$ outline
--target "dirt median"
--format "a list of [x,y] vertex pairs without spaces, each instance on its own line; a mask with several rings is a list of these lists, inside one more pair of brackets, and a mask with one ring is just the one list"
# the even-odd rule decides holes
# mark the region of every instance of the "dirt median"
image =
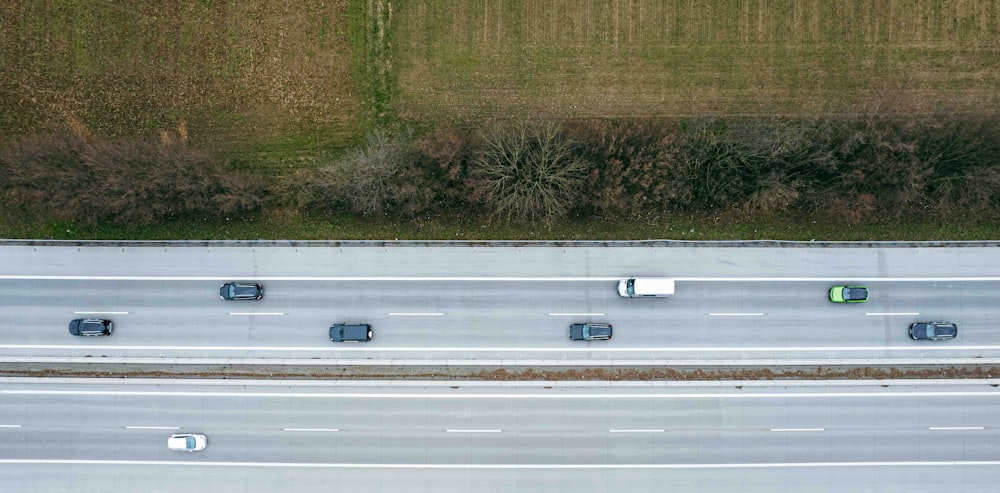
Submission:
[[791,380],[943,379],[974,379],[993,378],[1000,375],[1000,365],[964,365],[944,366],[920,365],[890,368],[864,367],[808,367],[756,368],[713,367],[691,368],[635,367],[625,368],[589,367],[550,369],[526,367],[434,367],[412,366],[387,367],[375,366],[237,366],[215,365],[167,365],[61,364],[53,365],[13,364],[0,367],[0,376],[13,377],[155,378],[256,379],[367,379],[481,380],[490,381],[646,381]]

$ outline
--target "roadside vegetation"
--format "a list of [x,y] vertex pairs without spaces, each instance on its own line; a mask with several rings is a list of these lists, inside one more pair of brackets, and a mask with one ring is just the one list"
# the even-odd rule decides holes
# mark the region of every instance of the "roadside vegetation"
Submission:
[[1,5],[0,83],[0,236],[69,238],[536,239],[996,239],[1000,213],[1000,132],[995,108],[1000,107],[1000,3],[928,0],[906,5],[858,0],[733,3],[725,0],[500,2],[455,0],[383,0],[216,2],[178,5],[16,0]]

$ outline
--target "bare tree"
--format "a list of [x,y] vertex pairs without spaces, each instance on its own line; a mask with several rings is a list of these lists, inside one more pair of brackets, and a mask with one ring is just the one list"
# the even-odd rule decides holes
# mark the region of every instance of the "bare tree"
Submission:
[[482,137],[483,148],[472,160],[474,188],[478,189],[480,198],[493,212],[494,216],[516,221],[553,220],[562,216],[569,210],[590,166],[575,150],[575,143],[564,134],[560,126],[552,122],[532,124],[520,121],[508,126],[493,126]]

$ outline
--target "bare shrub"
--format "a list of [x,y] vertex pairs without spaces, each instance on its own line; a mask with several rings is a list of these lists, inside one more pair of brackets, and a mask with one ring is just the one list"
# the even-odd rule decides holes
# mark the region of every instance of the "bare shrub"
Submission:
[[798,199],[800,194],[799,190],[804,185],[799,181],[791,180],[777,171],[773,171],[758,185],[758,189],[750,195],[743,207],[743,212],[758,214],[775,214],[787,212]]
[[365,145],[348,151],[346,155],[331,165],[319,169],[304,191],[305,199],[301,201],[311,208],[329,211],[345,210],[365,215],[391,215],[412,216],[426,211],[432,207],[438,195],[435,181],[420,167],[411,132],[406,132],[394,137],[381,132],[373,132],[368,136]]
[[348,152],[341,165],[349,171],[342,189],[346,203],[356,212],[364,214],[383,214],[392,209],[398,172],[406,165],[410,154],[408,138],[394,139],[381,132],[374,132],[368,136],[365,146]]
[[564,216],[580,193],[580,188],[589,166],[575,151],[576,144],[565,135],[561,127],[551,122],[534,124],[521,121],[507,126],[494,125],[482,135],[482,149],[472,160],[472,178],[476,197],[490,208],[494,216],[515,221],[553,220]]
[[604,214],[626,217],[635,217],[664,212],[679,204],[684,204],[690,201],[690,189],[677,172],[675,137],[672,127],[664,121],[637,121],[633,122],[602,122],[572,129],[588,158],[594,165],[587,178],[587,192],[582,203]]
[[727,123],[714,120],[703,120],[690,123],[685,129],[680,142],[679,169],[692,191],[688,207],[695,210],[709,210],[730,207],[743,202],[757,189],[756,182],[769,163],[766,154],[762,149],[748,144],[748,140],[738,138]]
[[0,183],[8,205],[49,218],[87,224],[95,224],[107,221],[122,225],[147,225],[160,220],[184,217],[222,219],[257,212],[264,204],[268,192],[261,181],[248,177],[229,174],[223,165],[205,153],[174,144],[161,145],[149,142],[129,141],[84,141],[80,137],[65,135],[50,135],[25,139],[5,150],[0,158],[6,179]]
[[437,130],[416,140],[414,144],[418,160],[426,175],[427,186],[434,188],[436,197],[434,209],[447,211],[469,207],[468,197],[469,165],[471,149],[470,137],[454,128],[446,128]]
[[995,118],[985,119],[970,119],[952,116],[923,126],[917,131],[918,154],[921,160],[933,169],[928,188],[929,201],[937,207],[944,209],[964,208],[981,213],[994,208],[1000,198],[1000,184],[997,180],[1000,166],[1000,123]]

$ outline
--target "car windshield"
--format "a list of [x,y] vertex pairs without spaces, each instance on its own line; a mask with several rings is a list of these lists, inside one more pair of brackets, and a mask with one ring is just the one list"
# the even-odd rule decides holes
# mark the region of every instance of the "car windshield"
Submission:
[[228,287],[228,293],[229,297],[234,297],[236,293],[236,288],[234,284],[230,284]]
[[196,441],[194,437],[187,437],[185,442],[186,448],[193,449],[196,445]]

